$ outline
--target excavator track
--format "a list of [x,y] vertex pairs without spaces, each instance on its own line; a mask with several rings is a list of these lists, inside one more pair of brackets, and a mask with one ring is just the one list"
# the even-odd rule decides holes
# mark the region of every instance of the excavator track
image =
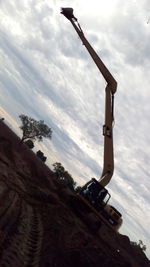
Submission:
[[40,215],[36,207],[33,207],[25,201],[16,193],[11,193],[10,200],[12,204],[8,203],[1,213],[0,228],[0,267],[14,267],[21,266],[26,267],[24,266],[36,267],[40,266],[40,260],[42,243],[43,233],[43,227]]

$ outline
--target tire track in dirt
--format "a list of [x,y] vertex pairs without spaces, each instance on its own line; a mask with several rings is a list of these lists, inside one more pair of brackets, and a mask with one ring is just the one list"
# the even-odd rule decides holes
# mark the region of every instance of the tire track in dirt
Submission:
[[40,264],[41,249],[42,245],[43,233],[43,227],[40,215],[35,207],[33,207],[28,204],[16,194],[14,194],[11,205],[7,205],[5,213],[3,212],[0,228],[1,233],[0,244],[0,249],[1,253],[0,258],[0,267],[13,267],[22,266],[38,267]]

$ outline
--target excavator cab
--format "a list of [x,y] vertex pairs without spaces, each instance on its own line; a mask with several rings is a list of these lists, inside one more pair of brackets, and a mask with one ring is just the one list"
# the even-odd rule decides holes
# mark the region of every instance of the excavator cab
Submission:
[[84,197],[96,210],[100,211],[106,205],[110,198],[111,197],[107,189],[102,186],[95,178],[92,178],[88,183],[83,186],[81,190],[80,195]]

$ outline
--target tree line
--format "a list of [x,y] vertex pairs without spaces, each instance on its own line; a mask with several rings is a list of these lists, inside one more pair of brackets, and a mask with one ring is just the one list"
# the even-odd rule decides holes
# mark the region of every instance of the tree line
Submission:
[[142,240],[137,241],[139,242],[135,242],[131,241],[131,243],[134,247],[135,246],[139,247],[142,251],[146,251],[146,245],[144,244]]
[[[34,143],[36,140],[40,142],[43,141],[43,138],[47,138],[51,139],[52,137],[52,130],[47,124],[46,125],[42,119],[38,121],[34,119],[33,118],[23,114],[22,113],[19,117],[21,121],[21,125],[20,128],[22,131],[22,137],[20,143],[21,144],[23,143],[27,145],[30,149],[34,148]],[[53,167],[53,171],[56,175],[57,178],[66,186],[71,190],[75,192],[79,192],[81,189],[81,187],[77,185],[70,173],[63,167],[61,163],[57,162],[52,165]],[[43,152],[39,150],[39,151],[36,152],[37,157],[38,157],[44,162],[45,162],[47,158],[45,156]]]

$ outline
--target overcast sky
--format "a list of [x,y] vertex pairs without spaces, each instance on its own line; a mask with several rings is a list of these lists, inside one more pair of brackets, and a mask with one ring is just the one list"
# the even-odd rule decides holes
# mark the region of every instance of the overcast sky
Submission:
[[43,119],[53,129],[52,141],[45,140],[42,144],[36,144],[36,150],[41,149],[48,158],[47,164],[51,166],[54,162],[61,162],[78,184],[82,185],[92,177],[99,179],[101,175],[103,163],[103,144],[102,127],[104,119],[104,95],[106,83],[91,59],[78,37],[71,24],[64,16],[60,15],[60,7],[70,6],[74,8],[74,12],[87,38],[118,82],[118,88],[115,98],[115,121],[114,134],[115,168],[114,175],[108,187],[112,197],[111,202],[123,215],[124,222],[120,233],[129,235],[130,239],[137,241],[141,239],[147,247],[147,253],[150,257],[149,243],[150,237],[150,171],[149,167],[150,157],[150,104],[150,77],[149,73],[150,65],[150,5],[149,0],[95,0],[91,1],[71,0],[19,0],[0,0],[0,15],[1,19],[0,36],[0,55],[1,59],[0,74],[0,116],[5,117],[6,122],[20,135],[18,115],[24,113],[39,120]]

